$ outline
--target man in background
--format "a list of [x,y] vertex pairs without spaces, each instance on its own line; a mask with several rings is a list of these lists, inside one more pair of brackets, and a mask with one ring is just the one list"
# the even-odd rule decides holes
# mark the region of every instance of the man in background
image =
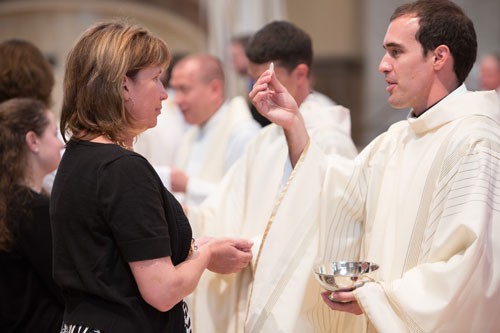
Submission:
[[[304,230],[313,221],[286,219],[274,219],[273,207],[285,195],[287,178],[282,178],[284,165],[287,158],[287,147],[283,130],[272,123],[260,131],[259,135],[248,147],[246,152],[227,174],[216,191],[209,196],[201,206],[188,206],[187,213],[195,235],[199,234],[224,236],[238,235],[250,238],[255,242],[254,248],[258,249],[269,228],[273,234],[278,231],[278,237],[273,240],[278,244],[282,241],[279,236],[286,237],[294,230],[300,229]],[[350,119],[349,110],[330,101],[326,102],[310,89],[310,70],[313,56],[311,39],[307,33],[289,22],[277,21],[265,26],[252,37],[247,48],[250,76],[256,79],[273,63],[276,76],[282,80],[293,96],[305,121],[308,133],[326,153],[337,153],[350,158],[356,156],[356,150],[350,136]],[[190,307],[194,328],[206,332],[242,332],[246,317],[250,290],[257,264],[260,269],[272,271],[277,267],[271,266],[263,266],[254,262],[254,266],[237,275],[227,276],[204,274],[197,289],[194,293]],[[275,331],[290,332],[292,327],[297,327],[298,319],[304,295],[296,294],[293,288],[286,290],[287,307],[282,309],[274,308],[269,315],[274,316],[276,311],[288,313],[286,320],[278,323]],[[290,251],[279,264],[285,267],[295,259]],[[311,250],[305,246],[303,255],[310,259]],[[301,268],[310,273],[312,265]],[[273,280],[259,281],[273,285]],[[291,164],[285,167],[291,170]]]
[[170,176],[170,185],[166,185],[175,193],[180,194],[179,198],[183,204],[199,205],[211,191],[212,192],[227,171],[243,153],[247,145],[256,135],[260,127],[252,118],[244,97],[236,97],[231,100],[226,100],[224,74],[220,61],[216,58],[207,54],[194,54],[179,60],[173,67],[170,85],[175,93],[175,101],[183,115],[186,122],[192,126],[185,134],[181,141]]
[[481,60],[480,65],[480,78],[481,88],[484,90],[495,90],[500,97],[500,54],[496,53],[486,54]]
[[[248,45],[251,35],[243,35],[232,39],[230,47],[230,51],[232,63],[232,65],[239,77],[238,84],[242,86],[239,90],[246,96],[248,96],[248,94],[252,88],[254,82],[253,78],[249,76],[248,70],[249,64],[249,60],[246,54],[246,49]],[[253,118],[263,127],[269,125],[270,121],[266,118],[261,115],[256,109],[254,105],[248,100],[250,110]]]

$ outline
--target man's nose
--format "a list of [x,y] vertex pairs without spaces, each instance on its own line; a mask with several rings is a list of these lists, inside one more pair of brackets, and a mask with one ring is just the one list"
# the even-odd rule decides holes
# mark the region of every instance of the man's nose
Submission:
[[379,72],[383,74],[384,73],[386,73],[390,71],[392,67],[391,66],[390,62],[387,56],[387,54],[385,54],[381,60],[381,61],[379,64]]

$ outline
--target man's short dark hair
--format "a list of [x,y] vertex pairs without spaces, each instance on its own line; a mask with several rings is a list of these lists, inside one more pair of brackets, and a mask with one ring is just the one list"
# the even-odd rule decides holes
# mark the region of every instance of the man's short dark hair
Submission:
[[454,71],[460,84],[465,81],[476,59],[477,53],[477,41],[474,26],[471,20],[467,17],[459,6],[448,0],[419,0],[414,2],[403,5],[397,8],[391,17],[390,21],[405,15],[414,15],[419,18],[419,23],[420,27],[416,34],[415,38],[422,46],[424,51],[424,55],[433,50],[440,45],[445,45],[449,48],[454,60]]
[[312,43],[308,34],[296,26],[291,23],[283,21],[275,21],[266,25],[252,36],[246,49],[246,55],[250,61],[257,64],[261,64],[272,61],[290,71],[294,69],[300,64],[305,64],[310,67],[312,63],[313,52],[312,51]]

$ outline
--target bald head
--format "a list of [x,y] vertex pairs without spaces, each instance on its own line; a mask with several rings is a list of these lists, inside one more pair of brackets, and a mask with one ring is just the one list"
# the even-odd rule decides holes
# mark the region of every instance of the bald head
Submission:
[[175,99],[184,115],[186,122],[197,125],[203,125],[220,108],[224,101],[224,74],[221,63],[217,58],[207,54],[194,54],[183,58],[176,63],[172,70],[172,75],[170,85],[175,91]]
[[480,77],[481,85],[482,89],[487,90],[495,90],[500,88],[500,55],[494,54],[488,54],[481,59],[480,66]]
[[224,74],[220,60],[217,58],[208,54],[195,54],[184,57],[175,65],[174,69],[182,66],[185,69],[192,69],[196,71],[199,80],[204,83],[207,84],[213,80],[218,80],[224,83]]

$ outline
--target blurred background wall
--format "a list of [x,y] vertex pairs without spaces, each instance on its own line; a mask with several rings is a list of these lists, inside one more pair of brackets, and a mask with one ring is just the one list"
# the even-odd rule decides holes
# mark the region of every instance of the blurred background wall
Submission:
[[[363,148],[369,141],[382,132],[393,122],[406,117],[408,110],[394,110],[388,106],[383,76],[378,73],[378,64],[383,54],[382,42],[390,16],[395,8],[406,1],[400,0],[314,0],[310,1],[286,0],[140,0],[133,1],[104,0],[0,0],[0,40],[19,38],[29,40],[39,47],[53,63],[56,76],[56,85],[54,89],[54,112],[58,115],[61,105],[64,64],[67,53],[82,32],[93,23],[112,18],[123,18],[144,25],[167,41],[173,53],[208,52],[218,56],[228,65],[226,69],[230,72],[228,46],[231,38],[237,35],[250,34],[274,19],[287,19],[311,34],[315,56],[313,69],[315,88],[351,110],[353,139],[359,148]],[[488,51],[500,51],[500,0],[455,0],[474,21],[479,43],[478,58]],[[477,89],[477,70],[475,67],[467,82],[470,89]],[[233,93],[235,74],[229,72],[228,92]]]

